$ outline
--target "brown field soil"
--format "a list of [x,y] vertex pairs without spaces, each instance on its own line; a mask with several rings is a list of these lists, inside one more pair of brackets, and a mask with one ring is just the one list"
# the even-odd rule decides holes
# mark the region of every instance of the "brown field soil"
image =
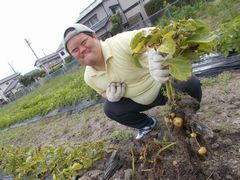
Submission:
[[[200,108],[196,113],[199,123],[203,125],[204,129],[204,137],[208,144],[207,148],[208,150],[206,156],[192,155],[198,160],[198,164],[190,163],[185,153],[167,128],[163,119],[165,106],[157,107],[145,112],[149,115],[157,117],[158,123],[157,128],[142,139],[137,141],[134,137],[136,130],[121,125],[107,118],[103,112],[102,104],[95,105],[83,111],[74,114],[68,113],[24,126],[6,131],[0,131],[1,144],[5,144],[18,145],[24,147],[50,144],[57,145],[67,142],[73,144],[80,144],[85,142],[94,141],[104,138],[107,139],[107,144],[115,147],[116,158],[115,160],[116,164],[109,165],[109,160],[111,153],[107,154],[103,159],[96,162],[94,166],[79,173],[78,179],[101,179],[106,173],[107,166],[112,168],[116,167],[117,171],[107,171],[112,173],[111,179],[151,179],[168,179],[172,180],[179,179],[210,179],[214,180],[221,179],[240,179],[240,71],[225,72],[214,78],[201,78],[203,85],[203,96]],[[119,140],[117,134],[123,134],[125,137]]]

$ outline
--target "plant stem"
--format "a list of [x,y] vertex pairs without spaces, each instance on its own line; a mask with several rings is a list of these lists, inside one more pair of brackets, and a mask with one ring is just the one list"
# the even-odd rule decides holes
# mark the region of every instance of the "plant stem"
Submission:
[[132,177],[134,177],[135,173],[135,159],[133,149],[131,149],[132,161]]
[[172,142],[174,143],[168,144],[168,145],[164,147],[159,150],[158,149],[157,155],[158,155],[165,150],[176,144],[176,142]]
[[175,92],[170,81],[170,80],[165,83],[166,87],[166,91],[167,95],[170,105],[174,105],[175,103]]

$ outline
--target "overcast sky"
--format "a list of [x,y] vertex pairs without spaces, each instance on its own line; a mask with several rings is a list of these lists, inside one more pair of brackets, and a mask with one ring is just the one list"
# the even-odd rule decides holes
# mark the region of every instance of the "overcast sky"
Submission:
[[10,63],[17,72],[24,74],[36,68],[34,66],[36,58],[24,40],[25,38],[30,41],[33,49],[39,58],[49,54],[55,52],[61,42],[64,29],[76,21],[80,12],[88,6],[88,5],[95,0],[5,0],[0,2],[0,24],[1,22],[0,31],[0,80],[14,73],[8,63]]

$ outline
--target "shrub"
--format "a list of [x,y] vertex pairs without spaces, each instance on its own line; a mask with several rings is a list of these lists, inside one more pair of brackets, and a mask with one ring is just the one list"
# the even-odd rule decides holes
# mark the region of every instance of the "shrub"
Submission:
[[19,81],[20,83],[26,87],[32,83],[33,81],[34,83],[34,78],[33,80],[32,76],[28,75],[22,75],[24,76],[20,76]]
[[46,76],[46,72],[43,70],[38,70],[32,74],[33,79],[34,78],[41,77],[45,77]]
[[118,12],[116,13],[110,17],[110,20],[112,24],[111,30],[110,30],[113,36],[114,35],[115,35],[123,31],[122,22],[122,18],[120,12],[116,11]]
[[206,2],[202,0],[198,0],[200,1],[182,1],[181,4],[174,4],[178,6],[172,6],[166,9],[166,10],[161,18],[161,19],[158,20],[157,25],[159,25],[163,27],[169,24],[170,20],[188,19],[191,18],[198,18],[198,12],[205,8],[206,6]]
[[58,70],[62,68],[62,64],[57,64],[59,65],[54,66],[50,69],[49,74],[50,74],[57,71]]
[[36,71],[31,74],[24,75],[20,77],[19,82],[22,84],[26,87],[36,81],[34,80],[39,77],[44,77],[46,76],[46,72],[42,70],[38,70]]
[[64,58],[64,62],[67,63],[69,63],[73,61],[75,59],[71,56],[67,56],[69,57]]
[[163,9],[163,1],[161,0],[150,0],[149,2],[144,5],[144,7],[148,16],[149,16],[160,10],[162,7]]
[[230,53],[240,53],[240,16],[238,16],[231,21],[227,23],[222,24],[218,32],[219,36],[218,41],[218,48],[223,54],[226,58],[229,54]]

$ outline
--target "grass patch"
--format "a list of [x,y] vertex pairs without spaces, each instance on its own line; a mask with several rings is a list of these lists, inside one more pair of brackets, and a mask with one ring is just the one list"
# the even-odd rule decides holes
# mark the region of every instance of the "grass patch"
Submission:
[[133,132],[123,131],[118,132],[120,131],[113,131],[111,135],[110,134],[110,139],[114,140],[115,141],[119,142],[128,138],[132,136],[133,136]]
[[220,130],[221,134],[223,134],[224,135],[229,133],[230,131],[230,127],[228,123],[223,121],[219,124],[219,128],[221,131]]
[[216,84],[220,84],[218,83],[224,84],[224,86],[229,82],[232,77],[232,72],[228,71],[224,72],[215,77],[211,77],[202,79],[201,81],[202,85],[204,88],[207,87],[211,87],[215,85]]
[[42,86],[31,93],[7,105],[0,109],[0,118],[1,116],[0,125],[0,129],[6,128],[13,124],[20,122],[24,120],[30,119],[37,115],[42,116],[46,115],[49,112],[57,108],[61,108],[67,105],[73,105],[84,99],[93,99],[97,97],[97,95],[95,91],[85,84],[83,79],[83,75],[84,69],[82,68],[70,73],[63,74],[51,80]]
[[182,4],[179,6],[172,6],[168,8],[167,9],[163,15],[156,24],[158,25],[163,26],[167,25],[171,20],[177,21],[175,20],[192,18],[195,19],[201,19],[207,22],[212,30],[215,31],[221,24],[229,21],[240,15],[240,2],[237,0],[216,0],[212,1],[200,0],[191,5],[189,4]]

